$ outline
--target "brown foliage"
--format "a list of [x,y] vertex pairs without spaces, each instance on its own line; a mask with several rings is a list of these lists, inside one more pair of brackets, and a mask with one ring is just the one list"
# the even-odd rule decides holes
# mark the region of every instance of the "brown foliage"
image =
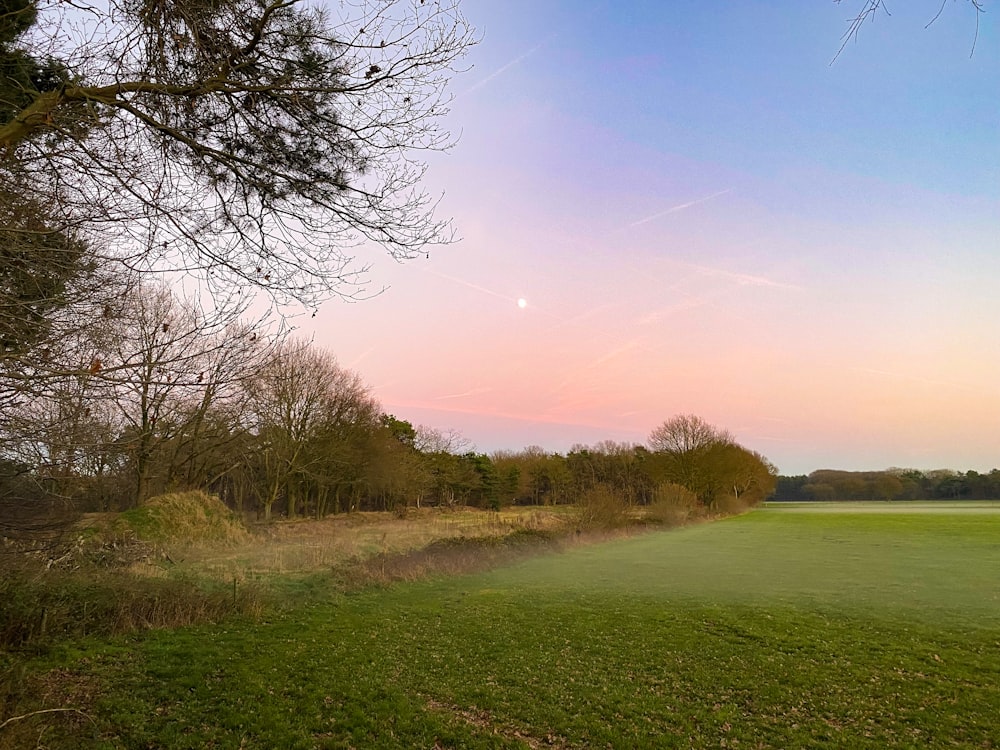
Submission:
[[584,493],[579,501],[580,509],[580,523],[582,527],[592,529],[596,528],[607,529],[619,528],[629,523],[628,505],[625,499],[613,488],[605,484],[597,484]]
[[701,509],[697,496],[682,486],[671,482],[664,482],[655,488],[653,502],[648,506],[646,516],[651,520],[669,527],[682,525],[698,515]]

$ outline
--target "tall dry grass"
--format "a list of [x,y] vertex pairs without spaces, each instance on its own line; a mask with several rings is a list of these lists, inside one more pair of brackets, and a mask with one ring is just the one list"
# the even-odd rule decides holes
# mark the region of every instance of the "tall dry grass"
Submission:
[[18,570],[10,568],[0,578],[0,648],[43,645],[57,639],[88,635],[106,635],[217,620],[233,613],[256,616],[272,596],[283,596],[298,589],[288,582],[304,580],[333,589],[482,569],[533,554],[598,539],[605,531],[627,529],[632,521],[626,504],[607,487],[599,487],[577,508],[539,509],[511,508],[499,512],[470,509],[411,509],[403,519],[392,513],[352,513],[319,520],[286,521],[249,529],[216,499],[203,493],[180,493],[152,499],[140,508],[120,514],[91,518],[72,544],[46,561],[26,559]]
[[52,569],[41,573],[29,571],[8,572],[0,578],[0,649],[39,647],[70,638],[96,635],[109,636],[154,628],[173,627],[218,620],[233,614],[256,616],[262,611],[263,603],[259,591],[250,585],[206,588],[188,581],[151,578],[127,572],[94,569],[69,571]]
[[403,519],[393,512],[343,514],[319,520],[299,520],[274,523],[254,528],[255,536],[252,543],[221,550],[194,551],[184,559],[184,565],[202,575],[215,579],[264,580],[326,571],[373,558],[404,554],[424,548],[442,539],[483,538],[501,538],[524,529],[555,532],[575,527],[575,518],[567,514],[534,509],[520,509],[495,512],[472,509],[411,508]]
[[251,541],[251,536],[241,519],[216,497],[202,491],[189,491],[177,493],[169,493],[151,498],[139,507],[117,515],[110,528],[114,533],[134,536],[145,541],[173,545],[191,545],[204,544],[216,547],[236,546]]
[[438,539],[426,546],[405,552],[383,553],[360,560],[349,561],[337,567],[334,572],[339,585],[348,590],[362,588],[374,584],[384,584],[401,581],[413,581],[435,576],[451,576],[480,571],[506,564],[540,553],[559,550],[561,546],[561,536],[546,530],[522,528],[502,536],[456,537]]

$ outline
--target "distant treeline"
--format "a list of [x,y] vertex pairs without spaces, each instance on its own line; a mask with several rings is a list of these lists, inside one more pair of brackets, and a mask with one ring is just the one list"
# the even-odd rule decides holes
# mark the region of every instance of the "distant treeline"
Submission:
[[984,474],[974,471],[961,472],[943,469],[924,472],[913,469],[891,468],[884,471],[855,472],[836,470],[817,470],[808,475],[778,476],[775,492],[770,499],[775,501],[908,500],[990,499],[1000,499],[1000,468]]

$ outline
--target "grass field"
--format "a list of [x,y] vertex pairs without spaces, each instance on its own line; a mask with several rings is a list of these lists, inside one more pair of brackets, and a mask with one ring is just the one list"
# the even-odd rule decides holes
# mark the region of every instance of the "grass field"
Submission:
[[851,506],[767,507],[739,517],[546,555],[491,572],[376,588],[348,595],[333,591],[261,620],[160,631],[108,643],[85,641],[65,645],[29,663],[38,708],[78,708],[83,713],[38,714],[0,729],[0,745],[29,735],[41,747],[189,748],[824,747],[998,747],[1000,733],[1000,510],[991,505],[932,506],[884,504]]

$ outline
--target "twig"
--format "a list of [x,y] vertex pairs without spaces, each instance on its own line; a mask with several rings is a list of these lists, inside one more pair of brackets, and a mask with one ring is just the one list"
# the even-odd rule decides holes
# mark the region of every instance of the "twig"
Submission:
[[0,730],[13,722],[31,717],[37,715],[49,713],[64,712],[70,712],[78,714],[93,722],[93,718],[79,709],[71,708],[52,708],[33,711],[19,716],[14,716],[7,719],[0,723]]

